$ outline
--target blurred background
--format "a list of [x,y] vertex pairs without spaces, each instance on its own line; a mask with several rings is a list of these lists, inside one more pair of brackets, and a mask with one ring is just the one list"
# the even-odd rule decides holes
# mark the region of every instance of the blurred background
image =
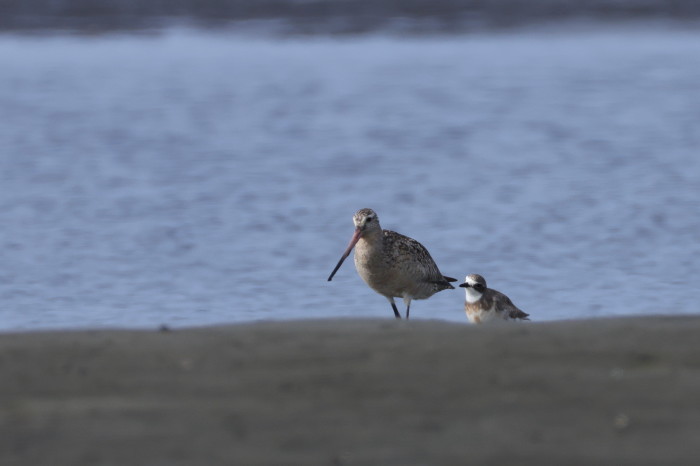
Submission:
[[[325,281],[353,233],[352,214],[365,206],[377,210],[383,226],[423,242],[445,275],[459,277],[478,272],[538,321],[640,314],[698,313],[700,260],[700,3],[694,0],[464,0],[5,0],[0,3],[0,331],[47,328],[191,326],[273,319],[393,316],[387,301],[364,285],[348,260],[331,283]],[[412,318],[465,322],[462,289],[445,291],[412,306]]]

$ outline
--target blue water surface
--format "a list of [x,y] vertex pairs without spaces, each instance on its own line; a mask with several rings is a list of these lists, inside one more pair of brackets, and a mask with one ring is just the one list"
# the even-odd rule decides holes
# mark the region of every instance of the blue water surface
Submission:
[[[386,300],[365,286],[349,260],[330,283],[326,279],[352,235],[352,213],[363,206],[377,210],[383,226],[422,241],[445,274],[463,279],[467,273],[479,273],[538,321],[638,314],[696,314],[700,297],[700,53],[700,31],[609,26],[602,29],[528,31],[428,37],[347,36],[279,39],[179,30],[153,35],[0,37],[0,329],[187,326],[275,319],[394,316]],[[462,289],[444,291],[412,306],[412,318],[465,322]]]

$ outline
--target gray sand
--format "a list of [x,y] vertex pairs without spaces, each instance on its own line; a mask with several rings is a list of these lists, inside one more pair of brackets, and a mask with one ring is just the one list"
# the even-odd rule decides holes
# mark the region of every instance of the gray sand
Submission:
[[700,317],[647,317],[569,322],[513,324],[477,327],[436,321],[346,320],[280,322],[169,331],[84,331],[0,335],[0,465],[184,465],[327,464],[331,465],[542,464],[697,464],[700,447]]

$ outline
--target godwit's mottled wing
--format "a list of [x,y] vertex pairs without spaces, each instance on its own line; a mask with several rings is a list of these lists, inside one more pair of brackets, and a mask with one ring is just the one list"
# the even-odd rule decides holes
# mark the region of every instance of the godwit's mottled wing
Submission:
[[492,289],[491,290],[493,293],[493,297],[496,311],[499,313],[505,313],[510,319],[514,319],[529,320],[529,314],[525,313],[512,303],[512,301],[507,296],[502,293]]
[[443,276],[426,248],[420,243],[413,239],[393,231],[388,230],[384,230],[384,247],[386,259],[392,267],[398,267],[404,269],[415,277],[425,282],[435,283],[450,288],[454,288],[447,282],[456,280]]

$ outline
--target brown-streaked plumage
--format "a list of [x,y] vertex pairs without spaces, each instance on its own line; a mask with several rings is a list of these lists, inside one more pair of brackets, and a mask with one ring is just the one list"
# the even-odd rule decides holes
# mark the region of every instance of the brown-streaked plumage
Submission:
[[406,319],[409,318],[411,299],[425,299],[442,290],[455,288],[449,283],[457,280],[442,275],[426,248],[417,241],[393,231],[381,229],[377,215],[372,209],[364,208],[356,212],[353,218],[355,231],[347,248],[327,280],[330,281],[354,247],[355,248],[354,261],[358,273],[368,286],[389,300],[396,318],[402,318],[393,299],[397,297],[402,298],[406,306]]
[[468,320],[473,323],[482,323],[497,320],[529,320],[528,314],[516,307],[506,295],[496,290],[487,287],[485,279],[481,275],[475,274],[466,275],[465,283],[458,285],[465,288],[466,299],[464,307]]

